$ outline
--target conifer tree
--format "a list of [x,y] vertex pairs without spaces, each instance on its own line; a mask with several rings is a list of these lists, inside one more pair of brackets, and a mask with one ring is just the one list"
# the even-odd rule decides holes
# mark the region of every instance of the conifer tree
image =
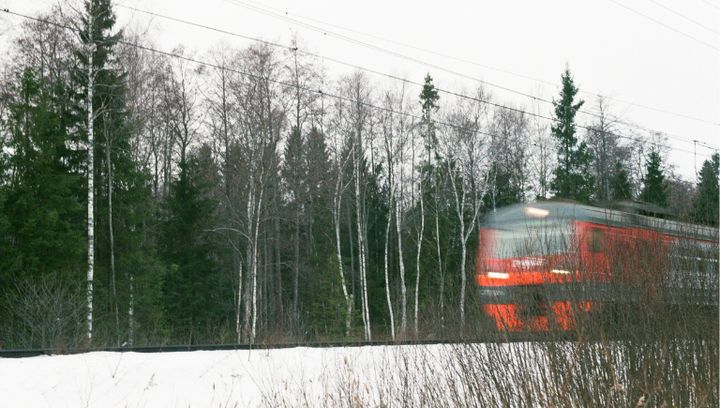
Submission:
[[[78,91],[76,107],[78,118],[79,139],[87,142],[88,212],[88,340],[92,339],[93,312],[104,317],[99,322],[112,326],[102,328],[103,332],[111,334],[117,343],[127,340],[133,342],[124,335],[131,332],[135,315],[133,299],[144,299],[155,305],[154,295],[140,293],[146,286],[131,284],[136,277],[140,283],[146,279],[155,280],[154,274],[159,272],[153,243],[147,239],[149,220],[153,213],[148,176],[134,159],[132,139],[134,135],[127,117],[127,79],[121,62],[117,57],[117,45],[123,33],[119,31],[113,32],[116,20],[111,0],[90,0],[85,2],[85,12],[80,16],[79,35],[82,44],[76,52],[77,65],[72,71],[73,85]],[[94,285],[95,280],[102,284]]]
[[570,71],[566,69],[562,76],[562,88],[559,100],[554,102],[556,121],[551,128],[552,134],[558,143],[558,165],[554,172],[554,178],[551,183],[551,187],[555,192],[555,197],[571,199],[586,203],[590,201],[595,183],[590,170],[592,157],[585,142],[577,143],[575,117],[584,102],[580,100],[576,102],[575,99],[578,89],[574,84]]
[[73,273],[82,268],[83,232],[81,224],[83,209],[77,197],[82,195],[83,180],[72,151],[66,143],[73,117],[70,112],[56,112],[54,107],[68,89],[58,82],[51,90],[27,68],[21,75],[16,90],[16,99],[9,104],[8,119],[1,124],[9,133],[8,146],[13,153],[8,165],[12,176],[6,188],[7,197],[0,204],[3,213],[6,217],[7,239],[0,239],[0,274],[28,278],[38,278],[71,279]]
[[693,219],[698,222],[717,226],[720,210],[719,206],[720,194],[718,185],[718,181],[720,176],[720,154],[714,153],[710,160],[705,160],[700,172],[697,188],[697,195],[693,202]]
[[609,181],[610,185],[610,193],[613,200],[627,200],[632,198],[631,186],[628,174],[621,162],[616,161]]
[[667,189],[667,185],[664,174],[664,170],[662,167],[662,159],[659,152],[652,150],[646,159],[646,172],[643,180],[643,188],[639,198],[643,201],[663,207],[667,207],[668,204],[667,199],[668,194]]
[[286,191],[289,196],[287,204],[291,214],[289,218],[293,226],[292,238],[293,244],[293,281],[292,310],[296,320],[298,319],[300,310],[299,301],[300,272],[302,268],[301,249],[301,236],[304,222],[303,211],[305,207],[306,193],[306,187],[305,183],[306,173],[303,157],[303,141],[301,131],[298,127],[293,127],[286,143],[284,155],[284,161],[281,169]]
[[210,323],[217,323],[216,317],[220,314],[219,280],[212,251],[212,243],[206,231],[212,223],[216,204],[210,195],[210,188],[217,182],[208,146],[198,152],[189,154],[187,158],[179,163],[180,173],[177,180],[173,181],[165,208],[166,214],[163,232],[161,250],[164,259],[170,266],[164,288],[164,301],[167,321],[181,334],[192,333],[194,329],[205,327]]

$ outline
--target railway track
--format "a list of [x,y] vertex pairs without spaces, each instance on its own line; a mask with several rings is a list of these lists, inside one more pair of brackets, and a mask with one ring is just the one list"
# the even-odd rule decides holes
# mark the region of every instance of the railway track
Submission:
[[94,352],[127,352],[146,353],[202,351],[237,350],[262,350],[283,349],[300,347],[321,348],[346,347],[393,346],[452,344],[483,343],[508,343],[532,341],[563,341],[572,340],[572,335],[565,333],[492,333],[491,335],[466,339],[426,340],[394,340],[351,341],[290,342],[280,343],[203,344],[179,345],[139,346],[91,347],[68,349],[42,348],[14,349],[0,349],[0,358],[19,358],[49,355],[61,355]]

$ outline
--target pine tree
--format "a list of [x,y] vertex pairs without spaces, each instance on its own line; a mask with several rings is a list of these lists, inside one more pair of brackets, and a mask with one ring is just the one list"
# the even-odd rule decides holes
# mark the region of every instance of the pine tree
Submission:
[[664,171],[662,167],[662,159],[658,151],[652,150],[646,159],[646,173],[643,179],[643,189],[639,198],[643,201],[663,207],[667,207],[668,204],[667,199],[668,194],[667,189],[667,184],[665,180]]
[[578,89],[574,84],[570,71],[566,69],[562,76],[562,88],[559,101],[554,102],[556,121],[551,128],[552,134],[558,143],[558,166],[554,172],[554,178],[551,183],[551,188],[556,192],[556,197],[571,199],[586,203],[590,201],[595,183],[590,171],[592,157],[585,142],[577,143],[575,119],[577,111],[582,107],[584,100],[574,102]]
[[719,206],[720,194],[718,185],[718,181],[720,176],[720,154],[714,153],[710,160],[705,160],[700,172],[697,188],[697,195],[693,202],[693,219],[698,222],[718,226],[718,222],[720,209]]

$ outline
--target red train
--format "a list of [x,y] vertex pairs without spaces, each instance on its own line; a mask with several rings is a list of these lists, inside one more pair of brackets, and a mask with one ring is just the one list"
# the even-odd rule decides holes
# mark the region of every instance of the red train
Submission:
[[477,252],[475,281],[479,288],[479,296],[483,310],[501,331],[525,331],[568,330],[575,327],[578,315],[589,316],[608,310],[629,310],[643,304],[659,306],[686,306],[718,309],[718,229],[674,221],[641,214],[564,202],[547,201],[509,206],[490,215],[479,231],[479,247]]

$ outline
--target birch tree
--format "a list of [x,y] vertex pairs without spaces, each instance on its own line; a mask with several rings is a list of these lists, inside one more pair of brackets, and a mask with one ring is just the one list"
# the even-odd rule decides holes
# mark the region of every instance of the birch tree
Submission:
[[[365,190],[363,181],[366,173],[364,142],[371,134],[371,113],[370,108],[371,100],[370,91],[366,79],[362,73],[356,73],[341,79],[339,87],[339,92],[344,98],[338,102],[341,106],[335,107],[338,115],[338,129],[342,134],[346,141],[345,145],[349,148],[350,163],[352,167],[352,177],[355,223],[356,245],[358,252],[358,268],[360,287],[360,302],[365,340],[371,340],[372,336],[368,297],[367,272],[367,226],[365,202]],[[336,191],[342,186],[338,185]]]
[[276,105],[278,89],[275,83],[278,73],[277,61],[272,51],[266,45],[247,48],[242,55],[243,69],[252,75],[242,79],[234,91],[240,112],[238,125],[240,134],[239,147],[246,165],[246,196],[245,235],[248,242],[246,257],[249,283],[244,295],[245,301],[243,331],[251,343],[255,342],[258,318],[258,266],[260,254],[259,241],[261,232],[262,218],[266,202],[266,189],[277,163],[277,147],[284,115],[281,109]]
[[[346,111],[345,105],[341,102],[336,102],[336,108],[334,111],[334,117],[331,121],[330,130],[335,134],[333,146],[333,183],[334,187],[332,193],[332,220],[334,234],[335,254],[337,260],[338,272],[346,307],[345,314],[345,336],[350,337],[354,299],[353,295],[349,287],[349,283],[345,276],[344,263],[342,252],[341,231],[343,222],[342,217],[342,210],[343,196],[353,180],[346,180],[345,176],[348,168],[351,163],[351,155],[347,155],[343,154],[343,146],[345,142],[344,131],[344,127]],[[355,141],[351,138],[350,142],[351,144]]]
[[[467,243],[472,233],[475,229],[485,192],[488,173],[485,163],[486,144],[484,126],[487,121],[487,105],[474,101],[470,102],[462,101],[457,104],[448,115],[447,121],[453,126],[445,129],[443,137],[445,164],[451,188],[454,211],[458,222],[458,228],[457,232],[461,250],[460,259],[460,287],[459,314],[461,329],[464,328],[467,279],[466,267],[467,257]],[[487,95],[481,87],[476,92],[476,100],[487,100]]]

